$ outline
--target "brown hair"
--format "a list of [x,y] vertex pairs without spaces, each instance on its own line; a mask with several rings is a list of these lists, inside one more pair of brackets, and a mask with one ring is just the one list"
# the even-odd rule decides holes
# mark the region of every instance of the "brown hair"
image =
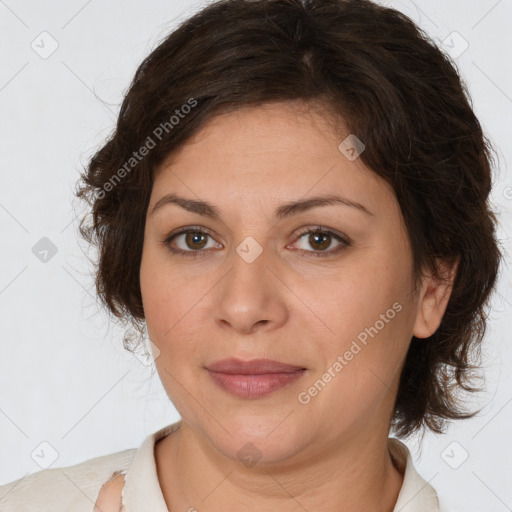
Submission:
[[[452,261],[461,257],[448,306],[438,330],[425,341],[413,337],[401,374],[392,424],[398,436],[405,437],[424,426],[442,434],[447,419],[469,418],[476,414],[459,410],[459,389],[474,392],[470,379],[479,366],[470,363],[479,353],[486,326],[486,307],[497,277],[501,255],[495,236],[497,220],[487,201],[491,188],[491,146],[471,108],[471,99],[450,58],[404,14],[366,0],[219,0],[203,8],[166,37],[140,65],[122,103],[116,128],[102,148],[92,157],[75,193],[91,207],[92,222],[86,224],[87,215],[80,223],[80,235],[100,249],[95,276],[98,295],[110,313],[142,332],[144,320],[139,278],[145,219],[152,187],[152,170],[217,114],[270,102],[300,100],[307,104],[327,105],[367,147],[360,157],[367,166],[392,185],[405,220],[412,247],[415,285],[425,270],[437,271],[436,258]],[[126,335],[123,345],[131,351]]]

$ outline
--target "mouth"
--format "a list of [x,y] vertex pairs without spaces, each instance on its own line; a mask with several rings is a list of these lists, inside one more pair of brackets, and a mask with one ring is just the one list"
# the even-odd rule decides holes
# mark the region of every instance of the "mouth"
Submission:
[[278,361],[267,359],[255,359],[247,361],[235,358],[226,359],[217,361],[211,364],[205,368],[211,371],[228,374],[249,375],[255,375],[279,373],[290,373],[305,369],[304,367],[293,365]]
[[219,361],[207,366],[206,369],[214,382],[223,390],[238,397],[251,399],[265,396],[278,390],[287,387],[302,377],[308,369],[303,367],[266,359],[257,359],[249,361],[243,361],[239,359],[233,358]]

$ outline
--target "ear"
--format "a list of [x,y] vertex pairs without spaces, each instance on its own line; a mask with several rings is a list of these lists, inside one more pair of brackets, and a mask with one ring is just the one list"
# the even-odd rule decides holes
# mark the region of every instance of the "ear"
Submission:
[[455,262],[451,265],[444,260],[437,260],[440,273],[444,280],[438,279],[431,275],[423,277],[422,282],[421,290],[418,297],[418,305],[416,317],[413,329],[413,335],[418,338],[426,338],[435,333],[441,322],[447,306],[450,297],[461,256],[457,256]]

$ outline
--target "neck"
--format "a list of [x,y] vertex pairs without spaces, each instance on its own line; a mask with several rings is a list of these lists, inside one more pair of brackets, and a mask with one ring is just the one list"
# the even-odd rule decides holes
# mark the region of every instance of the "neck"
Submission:
[[395,467],[387,447],[387,436],[358,436],[324,446],[321,452],[313,454],[298,454],[293,461],[258,464],[248,467],[240,461],[224,456],[184,422],[179,430],[159,441],[155,447],[155,457],[161,489],[169,511],[183,510],[204,512],[239,509],[262,512],[279,510],[285,512],[295,512],[301,510],[329,510],[359,512],[370,510],[377,512],[393,512],[403,480],[403,474]]

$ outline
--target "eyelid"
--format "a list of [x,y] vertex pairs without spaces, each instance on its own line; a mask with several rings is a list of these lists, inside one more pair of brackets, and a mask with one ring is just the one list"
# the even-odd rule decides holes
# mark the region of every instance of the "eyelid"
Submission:
[[295,241],[301,238],[304,234],[317,232],[320,233],[325,233],[333,235],[341,239],[348,244],[353,241],[346,235],[332,228],[326,226],[320,225],[310,225],[300,229],[298,233],[295,236]]
[[207,234],[211,236],[211,230],[202,226],[196,225],[189,225],[178,228],[167,235],[166,238],[170,238],[177,235],[182,234],[189,232],[201,232]]

